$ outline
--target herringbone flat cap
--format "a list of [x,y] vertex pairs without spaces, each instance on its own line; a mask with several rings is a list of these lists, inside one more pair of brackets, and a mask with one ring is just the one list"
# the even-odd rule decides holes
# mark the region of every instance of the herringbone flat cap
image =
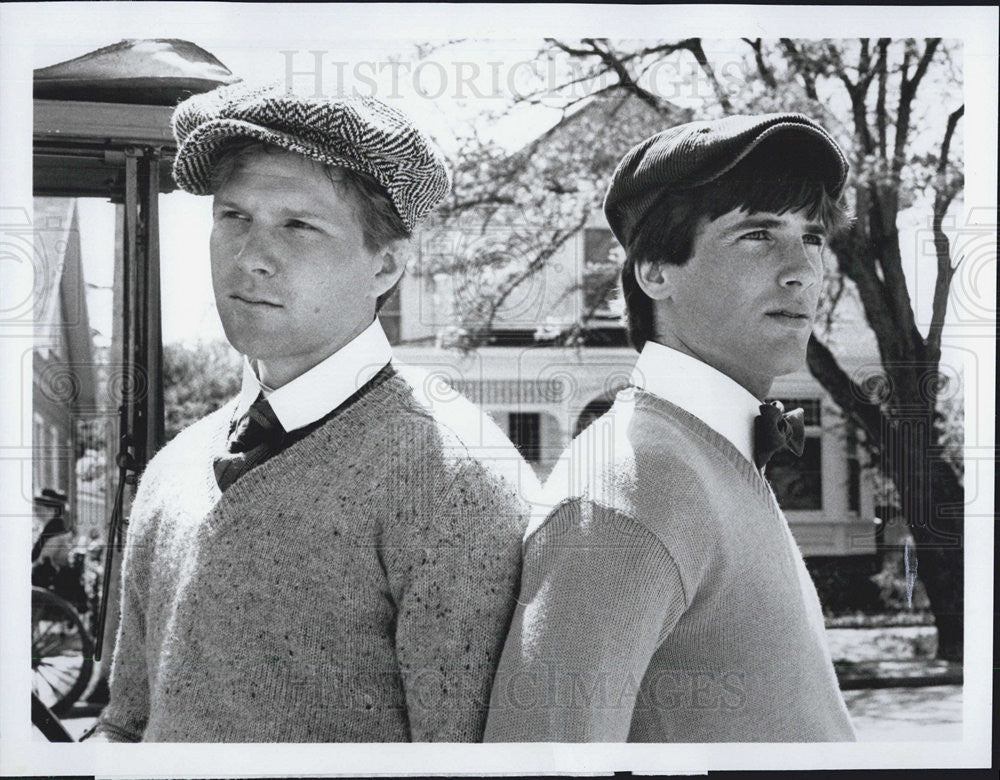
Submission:
[[450,191],[450,175],[440,150],[403,113],[374,98],[311,98],[289,94],[278,84],[258,88],[237,83],[191,97],[178,105],[172,117],[172,128],[179,147],[172,172],[181,189],[197,195],[210,194],[211,170],[226,145],[237,138],[251,138],[289,150],[329,165],[340,166],[369,175],[385,189],[408,230],[415,228]]
[[796,154],[788,156],[799,165],[808,165],[825,184],[827,192],[834,198],[841,196],[850,166],[839,146],[825,130],[805,115],[794,113],[762,115],[735,115],[712,121],[698,121],[675,126],[644,140],[631,149],[620,162],[613,176],[604,201],[604,209],[607,220],[618,241],[627,248],[640,224],[654,204],[668,189],[684,190],[711,182],[731,169],[764,141],[779,134],[797,136]]

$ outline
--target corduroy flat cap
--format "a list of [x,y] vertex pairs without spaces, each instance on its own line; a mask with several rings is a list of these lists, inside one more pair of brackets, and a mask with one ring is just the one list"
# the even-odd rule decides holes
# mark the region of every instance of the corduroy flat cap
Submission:
[[257,88],[238,83],[191,97],[178,105],[172,117],[172,127],[178,146],[172,174],[182,190],[198,195],[210,194],[211,170],[226,146],[236,138],[252,138],[328,164],[368,174],[385,189],[408,231],[414,229],[447,194],[450,187],[450,175],[441,152],[403,113],[374,98],[311,98],[289,94],[278,84]]
[[839,197],[846,182],[849,165],[841,149],[825,130],[805,115],[794,113],[730,116],[718,120],[690,122],[667,129],[641,142],[630,150],[620,162],[613,176],[604,201],[604,209],[607,220],[617,240],[627,248],[640,224],[656,201],[669,189],[682,190],[708,183],[729,171],[764,141],[779,134],[794,134],[805,143],[796,159],[813,168],[832,197]]

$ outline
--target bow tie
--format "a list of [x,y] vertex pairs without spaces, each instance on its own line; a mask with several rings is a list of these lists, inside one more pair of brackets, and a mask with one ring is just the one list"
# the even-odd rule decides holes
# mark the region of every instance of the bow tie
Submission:
[[273,450],[278,448],[285,432],[262,392],[243,417],[232,428],[227,445],[227,454],[214,460],[213,466],[220,487],[223,491],[240,477],[267,457]]
[[775,452],[786,449],[798,456],[802,455],[804,443],[804,409],[798,408],[786,413],[780,401],[771,401],[760,406],[760,413],[754,422],[754,460],[758,469],[763,468]]

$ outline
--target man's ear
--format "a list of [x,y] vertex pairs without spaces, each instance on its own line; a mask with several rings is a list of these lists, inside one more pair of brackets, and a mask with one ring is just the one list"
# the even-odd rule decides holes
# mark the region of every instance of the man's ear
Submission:
[[636,282],[642,291],[650,298],[654,300],[664,300],[669,298],[672,292],[673,266],[667,263],[657,263],[644,260],[636,262],[635,269]]
[[376,272],[371,291],[372,297],[377,298],[392,288],[404,273],[409,256],[410,242],[401,240],[393,242],[377,252],[375,256]]

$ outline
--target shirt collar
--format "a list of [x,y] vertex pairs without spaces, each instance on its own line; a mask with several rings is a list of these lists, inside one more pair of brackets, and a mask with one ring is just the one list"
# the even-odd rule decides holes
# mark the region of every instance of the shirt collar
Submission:
[[693,414],[732,443],[749,461],[753,464],[753,421],[759,415],[761,402],[751,393],[728,376],[695,358],[672,348],[647,340],[632,371],[631,383]]
[[370,326],[332,355],[298,377],[279,388],[272,390],[261,384],[250,358],[244,358],[242,385],[238,399],[235,419],[242,417],[262,391],[276,416],[287,433],[319,420],[338,407],[377,374],[392,358],[391,346],[377,317]]

